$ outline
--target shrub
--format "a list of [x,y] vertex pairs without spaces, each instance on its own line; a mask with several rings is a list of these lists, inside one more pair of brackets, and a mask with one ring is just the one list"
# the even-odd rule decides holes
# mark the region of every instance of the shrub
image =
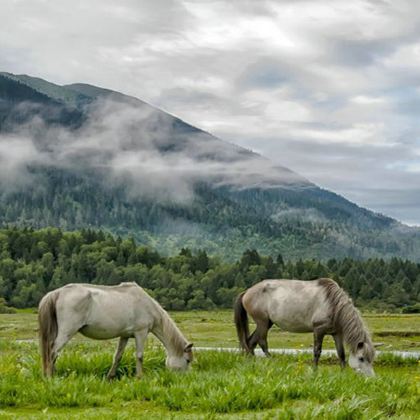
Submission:
[[416,304],[403,307],[402,309],[402,313],[405,314],[411,314],[420,313],[420,303],[416,303]]
[[7,314],[16,313],[16,309],[12,307],[8,307],[4,298],[0,298],[0,314]]

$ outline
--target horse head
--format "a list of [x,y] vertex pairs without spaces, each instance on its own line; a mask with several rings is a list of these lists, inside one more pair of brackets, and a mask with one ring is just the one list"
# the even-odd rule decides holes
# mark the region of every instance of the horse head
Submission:
[[189,343],[184,347],[182,356],[177,356],[171,355],[167,357],[166,362],[167,367],[173,370],[177,370],[184,371],[188,369],[190,365],[193,360],[193,354],[192,350],[193,344]]
[[373,345],[368,341],[363,342],[359,342],[355,349],[350,350],[349,364],[351,368],[358,372],[365,374],[367,376],[375,376],[373,368],[373,363],[375,352]]

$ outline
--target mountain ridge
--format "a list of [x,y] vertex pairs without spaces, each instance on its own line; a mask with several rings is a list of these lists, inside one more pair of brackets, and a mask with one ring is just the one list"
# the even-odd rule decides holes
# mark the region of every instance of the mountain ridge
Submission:
[[[335,257],[408,256],[420,260],[417,249],[419,230],[406,226],[392,218],[365,209],[337,194],[321,188],[287,168],[274,164],[256,153],[224,141],[138,99],[110,90],[80,83],[61,86],[31,76],[0,73],[0,135],[13,134],[22,137],[22,127],[26,127],[24,141],[35,149],[38,159],[24,164],[20,169],[36,180],[30,190],[20,187],[12,191],[5,184],[0,192],[0,224],[56,225],[70,229],[91,226],[103,227],[117,233],[134,235],[143,242],[168,252],[185,243],[221,254],[230,249],[237,256],[247,247],[255,247],[273,255],[279,252],[291,257]],[[95,196],[99,205],[80,195],[81,190]],[[38,123],[36,130],[32,127],[35,119]]]

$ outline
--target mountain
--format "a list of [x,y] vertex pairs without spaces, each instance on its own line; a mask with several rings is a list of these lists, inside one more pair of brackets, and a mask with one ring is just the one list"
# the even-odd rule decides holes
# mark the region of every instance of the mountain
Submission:
[[0,223],[4,225],[17,224],[38,227],[53,225],[68,229],[87,227],[101,227],[122,235],[133,235],[140,243],[149,244],[168,254],[182,247],[202,248],[228,259],[237,258],[246,248],[255,248],[271,255],[280,253],[288,257],[340,258],[346,256],[359,258],[400,256],[420,260],[420,232],[390,218],[362,208],[340,196],[317,186],[298,174],[255,153],[217,138],[136,98],[106,89],[84,84],[58,85],[31,76],[0,73]]

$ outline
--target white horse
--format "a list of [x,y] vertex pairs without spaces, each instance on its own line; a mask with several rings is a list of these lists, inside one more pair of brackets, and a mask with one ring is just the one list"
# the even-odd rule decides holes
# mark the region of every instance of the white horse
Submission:
[[70,284],[50,292],[44,296],[39,305],[40,342],[43,365],[43,371],[46,376],[52,376],[56,359],[59,352],[68,341],[78,332],[87,337],[101,340],[119,337],[119,344],[113,360],[112,366],[107,376],[109,380],[115,377],[117,368],[129,338],[134,337],[136,344],[136,376],[141,377],[143,369],[143,351],[148,333],[152,332],[163,344],[167,353],[166,366],[172,369],[186,370],[193,359],[192,348],[165,310],[139,286],[135,283],[122,283],[116,286],[103,286],[88,284]]
[[[323,338],[327,334],[331,334],[334,339],[341,366],[345,366],[345,357],[344,342],[348,344],[350,351],[349,365],[354,369],[370,376],[374,376],[373,363],[375,352],[369,333],[362,320],[359,312],[354,306],[348,295],[332,279],[321,279],[312,281],[290,280],[265,280],[253,286],[239,296],[235,304],[235,322],[241,347],[248,353],[253,354],[255,348],[258,343],[266,355],[269,356],[267,340],[268,331],[274,323],[282,329],[291,332],[314,332],[314,363],[316,368],[321,354]],[[247,313],[251,315],[257,325],[255,331],[249,336],[248,318]]]

